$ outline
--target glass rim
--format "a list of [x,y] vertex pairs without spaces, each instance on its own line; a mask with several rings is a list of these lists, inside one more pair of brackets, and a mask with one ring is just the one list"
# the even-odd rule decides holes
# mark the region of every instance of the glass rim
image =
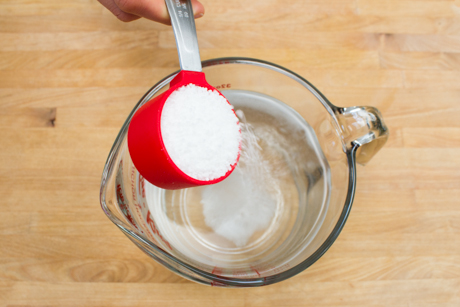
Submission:
[[[353,201],[356,187],[356,151],[359,147],[358,143],[344,151],[347,157],[349,171],[347,196],[341,213],[335,226],[327,238],[313,254],[295,266],[282,272],[265,277],[251,278],[246,279],[242,278],[224,277],[210,273],[194,267],[178,259],[162,249],[146,238],[139,234],[129,225],[112,214],[105,201],[106,182],[115,165],[114,157],[117,155],[133,115],[143,104],[151,99],[157,92],[171,81],[179,71],[178,69],[158,82],[147,91],[135,106],[125,121],[114,142],[107,158],[101,178],[100,199],[101,206],[107,217],[139,247],[138,243],[132,240],[137,240],[153,249],[161,255],[193,273],[218,284],[237,287],[253,287],[273,284],[294,276],[305,270],[319,259],[333,244],[342,230],[349,215]],[[334,105],[315,87],[308,81],[291,70],[270,62],[252,58],[240,57],[225,57],[221,58],[211,59],[202,62],[203,68],[217,65],[244,64],[262,67],[278,72],[295,80],[305,87],[322,103],[337,125],[338,123],[335,113],[339,108]],[[157,256],[141,248],[145,252],[171,270],[187,278],[200,283],[206,282],[192,277],[180,272]]]

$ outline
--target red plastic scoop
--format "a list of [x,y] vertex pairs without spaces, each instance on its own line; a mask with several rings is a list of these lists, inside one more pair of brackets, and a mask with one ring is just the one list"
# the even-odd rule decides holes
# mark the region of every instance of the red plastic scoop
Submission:
[[173,162],[166,149],[162,138],[161,127],[161,117],[163,108],[166,101],[173,92],[184,85],[193,84],[211,90],[216,90],[206,82],[204,73],[200,72],[186,71],[182,71],[170,82],[170,87],[167,91],[146,103],[135,113],[131,121],[128,131],[128,146],[132,161],[137,169],[144,178],[151,183],[159,187],[166,189],[178,189],[217,183],[229,176],[236,166],[239,156],[231,168],[225,175],[215,179],[207,181],[194,179],[186,174]]
[[213,184],[224,180],[235,168],[239,158],[239,147],[238,156],[227,172],[223,176],[209,180],[198,180],[188,175],[176,165],[166,149],[161,132],[161,118],[164,105],[172,93],[184,86],[191,84],[213,91],[218,92],[220,96],[225,97],[213,87],[206,82],[205,75],[201,71],[201,65],[192,8],[189,0],[166,0],[174,31],[182,70],[178,74],[171,82],[168,90],[145,104],[133,115],[128,131],[128,146],[132,161],[139,172],[147,181],[161,188],[168,189],[179,189],[203,185]]

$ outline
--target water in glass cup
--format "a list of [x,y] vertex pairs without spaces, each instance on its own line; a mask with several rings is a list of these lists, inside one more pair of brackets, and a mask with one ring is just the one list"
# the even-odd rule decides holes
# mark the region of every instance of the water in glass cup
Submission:
[[[211,271],[222,276],[234,277],[241,273],[246,277],[251,274],[258,278],[258,270],[269,269],[270,263],[292,250],[292,257],[285,259],[285,263],[300,254],[299,246],[307,246],[321,226],[327,210],[331,188],[329,166],[322,152],[313,129],[297,112],[277,99],[255,92],[239,90],[227,90],[222,92],[234,107],[241,123],[243,139],[240,161],[234,172],[224,181],[214,185],[180,190],[166,190],[160,189],[146,182],[145,197],[157,230],[163,238],[157,243],[166,250],[183,258],[196,267]],[[276,266],[281,270],[284,267],[277,262]],[[263,263],[263,269],[256,264]]]

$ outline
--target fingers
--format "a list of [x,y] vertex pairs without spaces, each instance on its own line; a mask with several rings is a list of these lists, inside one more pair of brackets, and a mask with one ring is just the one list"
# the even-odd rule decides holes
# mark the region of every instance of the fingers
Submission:
[[128,13],[127,13],[122,10],[115,4],[114,0],[97,0],[120,20],[124,22],[128,22],[139,19],[141,17]]
[[127,13],[138,16],[144,17],[148,19],[162,23],[166,23],[169,19],[168,14],[164,0],[114,0],[114,1],[118,8]]
[[[111,11],[117,18],[123,21],[128,22],[143,17],[158,22],[169,25],[170,21],[169,15],[164,0],[98,0],[101,4]],[[197,0],[191,0],[195,18],[201,18],[204,14],[204,6]]]
[[195,19],[200,18],[204,15],[205,11],[205,9],[202,3],[201,3],[197,0],[191,0],[193,10]]

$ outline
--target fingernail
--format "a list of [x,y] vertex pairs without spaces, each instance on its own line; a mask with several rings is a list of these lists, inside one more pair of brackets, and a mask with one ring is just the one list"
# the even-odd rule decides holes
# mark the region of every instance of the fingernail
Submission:
[[204,13],[199,13],[194,16],[196,18],[200,18],[204,16]]

